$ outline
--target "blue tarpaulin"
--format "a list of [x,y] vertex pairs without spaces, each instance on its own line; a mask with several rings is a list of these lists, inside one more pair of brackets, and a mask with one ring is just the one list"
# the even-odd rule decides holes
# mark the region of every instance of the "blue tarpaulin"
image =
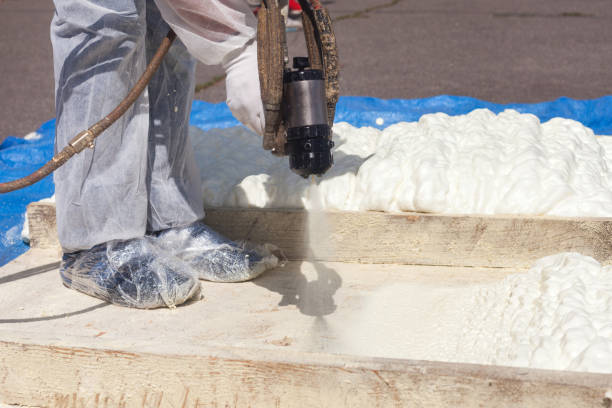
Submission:
[[[612,95],[592,100],[575,100],[568,98],[561,98],[554,101],[531,104],[496,104],[468,97],[449,96],[443,95],[429,98],[410,100],[385,100],[367,97],[341,97],[337,107],[336,122],[345,121],[357,127],[370,126],[380,128],[404,121],[416,121],[422,114],[442,112],[452,115],[466,114],[477,108],[486,108],[498,113],[506,109],[514,109],[522,113],[530,113],[538,116],[543,123],[554,117],[563,117],[576,120],[591,128],[599,135],[612,135]],[[27,250],[27,245],[22,242],[20,236],[27,204],[53,195],[54,187],[51,177],[47,177],[42,181],[25,189],[0,196],[0,267]],[[51,120],[42,125],[37,132],[41,138],[28,140],[12,137],[7,138],[0,146],[0,182],[12,180],[26,175],[36,170],[52,157],[55,121]],[[194,100],[191,117],[191,124],[206,130],[214,128],[225,128],[235,126],[239,124],[224,103],[214,104]],[[375,123],[380,117],[383,121],[382,126]]]

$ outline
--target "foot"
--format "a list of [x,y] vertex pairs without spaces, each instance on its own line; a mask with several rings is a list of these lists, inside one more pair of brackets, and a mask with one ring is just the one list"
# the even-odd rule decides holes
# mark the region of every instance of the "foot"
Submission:
[[120,306],[148,309],[162,307],[175,307],[192,298],[200,298],[200,285],[191,268],[176,258],[161,254],[159,250],[144,237],[125,241],[112,241],[98,245],[88,250],[64,254],[60,270],[60,274],[65,286]]
[[251,280],[268,270],[279,265],[279,259],[264,247],[252,249],[228,239],[213,230],[200,221],[185,227],[174,228],[157,233],[152,238],[156,245],[182,260],[193,268],[197,273],[200,279],[219,282],[239,282]]

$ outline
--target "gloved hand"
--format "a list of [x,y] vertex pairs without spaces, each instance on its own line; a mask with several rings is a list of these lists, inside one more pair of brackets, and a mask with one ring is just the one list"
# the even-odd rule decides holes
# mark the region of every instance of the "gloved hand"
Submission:
[[252,41],[242,48],[228,54],[224,59],[222,64],[226,72],[226,89],[227,95],[226,102],[235,117],[246,126],[262,137],[266,126],[263,106],[260,93],[260,86],[257,59],[257,45],[256,41]]
[[172,28],[191,53],[203,63],[212,65],[222,63],[227,75],[226,79],[227,103],[234,116],[249,128],[262,136],[264,132],[265,122],[263,107],[261,100],[257,60],[257,44],[253,39],[256,33],[257,21],[245,0],[155,0],[164,19]]

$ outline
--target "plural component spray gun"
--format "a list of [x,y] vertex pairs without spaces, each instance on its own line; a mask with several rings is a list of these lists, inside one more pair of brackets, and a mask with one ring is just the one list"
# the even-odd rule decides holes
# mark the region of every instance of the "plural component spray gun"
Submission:
[[332,29],[330,16],[318,1],[300,0],[305,38],[309,57],[296,57],[293,61],[293,69],[288,66],[288,61],[284,23],[276,0],[266,0],[258,13],[258,58],[262,99],[264,105],[266,124],[263,147],[277,155],[288,155],[290,167],[294,172],[305,178],[324,173],[333,165],[331,132],[339,93],[337,51],[335,37]]
[[[258,14],[258,67],[261,85],[261,94],[265,112],[266,126],[263,143],[264,148],[277,155],[290,155],[290,168],[303,177],[324,174],[333,164],[331,132],[339,92],[337,55],[335,38],[331,25],[331,18],[318,0],[298,0],[302,8],[303,27],[309,56],[295,59],[294,70],[287,67],[288,62],[284,20],[278,6],[278,0],[264,0]],[[78,133],[69,143],[48,162],[32,174],[10,182],[0,183],[0,194],[24,188],[39,181],[67,162],[74,155],[94,146],[95,139],[127,111],[147,86],[176,37],[175,33],[170,30],[138,81],[121,103],[106,116],[89,128]]]
[[334,145],[331,139],[331,128],[328,120],[325,95],[324,74],[322,70],[309,69],[309,59],[304,57],[295,57],[294,62],[294,70],[287,70],[284,75],[284,87],[285,101],[283,105],[283,118],[286,122],[286,139],[285,150],[289,156],[290,169],[305,178],[311,175],[320,175],[326,172],[333,164],[331,149]]

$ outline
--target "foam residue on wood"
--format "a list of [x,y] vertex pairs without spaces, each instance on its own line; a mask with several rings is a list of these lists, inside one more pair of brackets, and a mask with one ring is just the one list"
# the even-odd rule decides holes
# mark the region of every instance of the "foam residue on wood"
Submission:
[[592,258],[573,253],[564,253],[540,259],[527,273],[511,275],[494,283],[454,286],[396,283],[384,285],[370,293],[339,333],[341,337],[334,345],[335,351],[350,354],[371,355],[383,357],[430,360],[590,372],[612,373],[612,267],[601,265]]

